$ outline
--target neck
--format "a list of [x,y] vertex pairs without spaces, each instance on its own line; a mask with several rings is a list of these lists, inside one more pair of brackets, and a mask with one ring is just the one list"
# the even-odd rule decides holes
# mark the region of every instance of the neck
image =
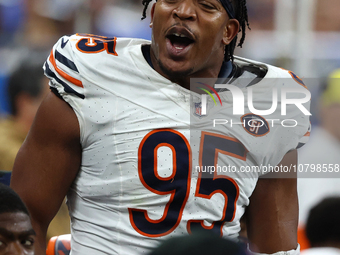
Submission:
[[171,81],[178,84],[183,87],[190,90],[190,78],[215,78],[217,81],[223,62],[223,56],[218,60],[216,58],[210,66],[207,62],[206,68],[198,69],[200,70],[195,70],[195,66],[189,69],[178,71],[172,71],[166,68],[159,59],[157,59],[150,47],[149,53],[150,55],[150,60],[148,61],[151,67],[160,74]]
[[191,78],[211,78],[210,83],[214,84],[218,77],[219,71],[220,73],[220,68],[215,70],[205,70],[205,72],[195,72],[189,73],[185,72],[181,73],[180,72],[172,73],[164,71],[162,72],[158,71],[156,68],[154,69],[166,78],[175,83],[176,83],[186,89],[190,90],[190,82]]

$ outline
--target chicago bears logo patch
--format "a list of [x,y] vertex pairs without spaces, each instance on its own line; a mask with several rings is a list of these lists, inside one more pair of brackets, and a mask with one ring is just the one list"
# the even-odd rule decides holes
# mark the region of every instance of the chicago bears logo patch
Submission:
[[264,118],[258,115],[253,114],[249,113],[250,114],[246,114],[241,117],[241,120],[243,124],[244,129],[250,134],[254,136],[263,136],[267,134],[270,130],[268,123]]

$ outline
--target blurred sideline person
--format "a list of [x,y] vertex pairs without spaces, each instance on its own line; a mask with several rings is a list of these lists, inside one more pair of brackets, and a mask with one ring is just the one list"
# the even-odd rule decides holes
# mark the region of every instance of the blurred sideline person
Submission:
[[302,251],[301,255],[340,255],[340,219],[339,215],[340,209],[340,196],[335,197],[327,197],[313,207],[311,209],[308,216],[306,223],[306,234],[312,248]]
[[[49,90],[48,80],[43,74],[42,66],[33,61],[29,62],[27,60],[23,60],[21,65],[11,74],[7,88],[10,107],[10,114],[3,119],[0,119],[0,170],[11,171],[13,166],[16,155],[25,139],[30,128],[39,106]],[[64,202],[59,212],[51,224],[47,236],[47,240],[51,237],[57,235],[70,233],[70,226],[68,212],[66,204]]]
[[[298,119],[298,124],[293,128],[286,128],[281,125],[259,125],[267,122],[264,117],[252,113],[247,106],[242,116],[233,114],[230,91],[219,90],[218,94],[226,107],[215,108],[212,98],[207,99],[209,115],[202,117],[203,103],[200,88],[190,92],[190,78],[211,78],[204,88],[208,93],[219,79],[244,92],[251,88],[257,91],[253,104],[256,109],[271,109],[273,92],[281,87],[283,82],[286,88],[308,92],[303,82],[292,72],[254,61],[234,56],[234,48],[244,42],[248,20],[245,0],[159,0],[151,6],[152,41],[128,38],[110,38],[86,34],[78,34],[62,37],[54,46],[44,66],[46,75],[50,78],[51,91],[39,109],[34,123],[16,159],[11,185],[22,197],[31,212],[33,225],[37,234],[36,255],[44,255],[46,230],[66,194],[71,217],[71,254],[106,254],[135,255],[145,253],[167,238],[190,233],[192,229],[204,229],[228,238],[237,239],[240,231],[240,219],[247,208],[247,233],[251,250],[261,254],[300,254],[297,239],[298,209],[296,178],[259,178],[265,174],[257,171],[247,174],[235,173],[232,178],[229,174],[198,171],[195,166],[232,166],[236,168],[268,166],[289,167],[296,164],[298,146],[306,142],[310,119],[293,104],[287,106],[287,119]],[[240,123],[240,117],[249,124],[214,128],[209,118],[216,115]],[[281,111],[276,110],[266,118],[281,119]],[[151,1],[144,0],[144,16]],[[310,108],[307,100],[303,107]],[[299,98],[294,92],[291,98]],[[243,77],[252,77],[247,82]]]
[[[340,68],[332,72],[327,79],[327,83],[319,99],[319,116],[320,124],[311,130],[311,138],[307,145],[300,149],[298,163],[302,165],[307,164],[311,166],[314,166],[326,164],[328,172],[333,168],[333,174],[336,167],[339,175],[340,157],[340,131],[339,127],[340,123]],[[331,177],[323,178],[313,178],[317,173],[310,173],[310,175],[305,178],[298,178],[299,213],[299,223],[302,228],[305,223],[308,213],[312,206],[321,201],[324,197],[332,195],[340,195],[340,177],[330,178]]]
[[29,213],[26,207],[20,198],[10,187],[0,183],[0,255],[5,255],[9,254],[14,255],[34,255],[34,244],[36,235],[31,223]]
[[180,236],[171,238],[163,242],[147,255],[211,255],[209,254],[218,255],[248,255],[246,248],[239,244],[234,241],[222,238],[216,234],[211,234],[211,233],[202,231],[188,236]]
[[43,76],[40,65],[31,65],[28,63],[23,63],[10,75],[7,87],[7,92],[10,109],[10,114],[3,119],[0,119],[0,170],[12,171],[13,166],[16,155],[27,135],[39,106],[48,91],[48,80]]

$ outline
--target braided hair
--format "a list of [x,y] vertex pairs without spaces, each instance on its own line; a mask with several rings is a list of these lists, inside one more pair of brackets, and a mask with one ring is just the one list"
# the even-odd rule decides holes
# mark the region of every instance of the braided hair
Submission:
[[8,186],[2,183],[0,183],[0,214],[6,213],[10,213],[21,212],[25,214],[29,215],[29,213],[25,205],[17,193]]
[[[239,21],[240,27],[240,31],[238,32],[242,32],[242,35],[240,40],[237,46],[241,48],[245,40],[246,32],[246,26],[250,29],[249,23],[248,20],[248,14],[246,4],[246,0],[232,0],[232,2],[235,12],[235,18]],[[238,37],[237,34],[230,44],[225,46],[225,61],[232,60],[233,60],[233,58],[234,52]]]
[[[223,1],[227,1],[231,2],[235,11],[235,19],[237,19],[240,25],[240,30],[238,31],[243,33],[240,40],[237,46],[241,48],[245,40],[246,30],[246,26],[249,30],[250,28],[248,20],[248,14],[246,4],[246,0],[221,0]],[[238,37],[237,34],[230,44],[225,46],[225,51],[224,60],[226,61],[233,60],[233,58],[234,52],[237,42]],[[143,3],[144,7],[142,15],[142,20],[146,18],[146,12],[149,5],[149,3],[153,0],[142,0],[142,5]]]

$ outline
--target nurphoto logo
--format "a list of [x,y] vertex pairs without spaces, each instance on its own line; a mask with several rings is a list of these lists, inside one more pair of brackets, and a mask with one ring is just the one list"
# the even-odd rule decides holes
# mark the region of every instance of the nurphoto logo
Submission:
[[[283,116],[287,115],[287,104],[293,104],[305,115],[310,116],[311,114],[303,104],[308,102],[311,98],[311,94],[309,90],[301,86],[302,87],[290,88],[281,88],[281,98],[280,102],[281,110],[281,115]],[[245,97],[243,91],[238,87],[234,85],[226,84],[215,84],[215,88],[220,89],[227,89],[231,92],[233,100],[233,115],[244,115],[245,111],[244,109],[245,105]],[[251,86],[246,88],[247,92],[247,105],[251,113],[258,115],[269,115],[273,113],[277,110],[278,105],[278,92],[277,88],[272,88],[272,106],[268,109],[255,109],[253,102],[253,89]],[[211,93],[207,89],[203,88],[198,88],[208,93],[206,94],[201,94],[201,115],[207,115],[207,95],[208,95],[212,98],[216,106],[216,101]],[[302,98],[297,98],[291,99],[287,98],[288,93],[297,93],[305,96]],[[204,83],[201,84],[211,89],[215,94],[219,100],[222,107],[222,102],[220,97],[216,90],[211,86]]]

